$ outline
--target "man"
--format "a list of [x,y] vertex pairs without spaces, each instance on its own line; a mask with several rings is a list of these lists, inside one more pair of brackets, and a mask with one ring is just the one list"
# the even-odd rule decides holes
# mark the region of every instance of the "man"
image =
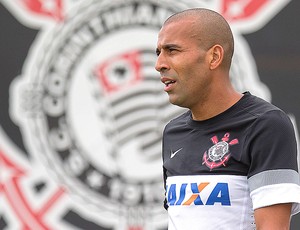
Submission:
[[184,11],[176,14],[168,18],[158,34],[156,70],[160,72],[161,80],[165,85],[164,89],[168,94],[170,103],[190,109],[168,123],[165,128],[163,138],[163,164],[166,193],[165,207],[168,211],[169,217],[169,230],[206,229],[204,230],[237,229],[280,230],[289,229],[291,215],[300,211],[300,196],[299,175],[297,171],[297,151],[295,135],[292,124],[286,114],[278,108],[263,100],[252,95],[248,92],[241,94],[234,89],[230,81],[229,73],[234,47],[233,35],[228,24],[222,16],[211,10],[198,8]]

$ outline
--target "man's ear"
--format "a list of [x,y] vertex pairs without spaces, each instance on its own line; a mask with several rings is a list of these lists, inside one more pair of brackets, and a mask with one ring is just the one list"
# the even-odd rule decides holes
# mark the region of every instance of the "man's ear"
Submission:
[[210,61],[210,69],[213,70],[220,66],[222,64],[224,56],[224,50],[222,46],[217,44],[212,47],[211,46],[210,52],[211,56]]

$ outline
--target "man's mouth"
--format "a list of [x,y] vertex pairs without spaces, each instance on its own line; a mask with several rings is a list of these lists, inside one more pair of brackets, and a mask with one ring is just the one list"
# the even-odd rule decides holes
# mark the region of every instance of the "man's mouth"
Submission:
[[163,83],[167,86],[169,86],[171,84],[175,83],[175,81],[169,80],[168,80]]

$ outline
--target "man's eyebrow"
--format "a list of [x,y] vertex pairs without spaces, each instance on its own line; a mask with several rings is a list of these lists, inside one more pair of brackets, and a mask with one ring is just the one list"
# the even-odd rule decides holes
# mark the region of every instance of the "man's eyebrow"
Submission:
[[166,49],[175,48],[179,48],[179,46],[175,44],[171,44],[173,43],[169,44],[162,45],[162,49]]
[[160,52],[161,49],[166,50],[167,50],[171,48],[179,48],[181,47],[175,44],[166,44],[164,45],[160,46],[162,47],[157,47],[156,49],[156,53]]
[[160,46],[162,47],[157,47],[156,50],[156,54],[159,54],[160,53],[162,49],[165,50],[167,50],[173,48],[180,48],[180,46],[175,44],[166,44],[164,45]]

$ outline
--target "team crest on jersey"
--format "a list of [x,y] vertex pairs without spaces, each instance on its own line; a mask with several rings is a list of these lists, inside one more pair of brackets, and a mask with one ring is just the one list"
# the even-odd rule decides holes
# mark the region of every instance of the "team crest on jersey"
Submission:
[[203,164],[204,164],[211,169],[209,170],[223,166],[226,166],[226,164],[230,157],[230,153],[229,148],[232,145],[239,144],[238,139],[234,139],[230,141],[229,142],[230,133],[226,133],[221,140],[222,141],[219,141],[217,136],[213,136],[211,139],[214,145],[213,146],[209,148],[209,150],[204,153],[203,160]]

